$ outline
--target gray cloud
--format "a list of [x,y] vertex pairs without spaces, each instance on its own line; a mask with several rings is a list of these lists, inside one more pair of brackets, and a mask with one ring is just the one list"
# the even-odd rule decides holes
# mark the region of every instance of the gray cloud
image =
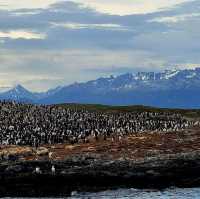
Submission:
[[[148,14],[142,14],[121,16],[117,15],[103,14],[89,8],[84,7],[80,4],[68,1],[54,4],[47,8],[39,9],[34,9],[0,10],[0,31],[8,35],[7,37],[0,36],[0,71],[6,73],[5,77],[0,83],[5,82],[5,85],[10,85],[17,81],[23,83],[32,89],[46,89],[51,86],[70,83],[77,81],[83,81],[95,78],[101,75],[107,75],[139,70],[159,70],[179,64],[184,65],[200,64],[200,60],[198,53],[200,49],[199,39],[199,35],[200,16],[193,14],[200,12],[200,1],[194,1],[181,4],[170,9]],[[10,31],[26,32],[40,34],[46,36],[41,38],[34,38],[20,37],[16,38],[8,36]],[[176,18],[182,19],[182,20],[169,21]],[[53,73],[55,78],[51,79]]]

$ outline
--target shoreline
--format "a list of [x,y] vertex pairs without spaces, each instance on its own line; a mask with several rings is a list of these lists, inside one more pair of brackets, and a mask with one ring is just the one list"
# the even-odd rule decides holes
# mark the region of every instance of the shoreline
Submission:
[[[5,162],[0,164],[0,193],[2,197],[10,196],[18,196],[22,197],[35,196],[69,196],[74,191],[99,191],[108,189],[119,188],[155,189],[162,189],[170,187],[179,187],[183,188],[200,187],[200,151],[196,152],[182,154],[166,155],[159,157],[150,158],[143,161],[135,162],[131,160],[115,160],[115,161],[95,159],[94,157],[86,157],[80,155],[76,157],[70,158],[68,160],[51,162],[49,161],[35,161]],[[35,166],[40,166],[42,173],[38,174],[33,173]],[[50,169],[52,164],[57,168],[56,174],[52,174]]]
[[[73,191],[84,192],[101,191],[109,189],[127,188],[152,189],[164,189],[170,187],[178,187],[183,188],[200,187],[200,139],[199,128],[196,128],[174,133],[146,133],[129,136],[120,141],[111,142],[111,140],[94,142],[83,144],[83,143],[72,145],[67,144],[49,145],[42,146],[37,149],[25,146],[24,147],[14,146],[5,146],[0,148],[0,154],[4,154],[5,160],[0,160],[0,193],[1,197],[48,197],[70,196]],[[40,168],[41,173],[35,174],[36,167]],[[52,172],[52,166],[55,166],[55,172]]]

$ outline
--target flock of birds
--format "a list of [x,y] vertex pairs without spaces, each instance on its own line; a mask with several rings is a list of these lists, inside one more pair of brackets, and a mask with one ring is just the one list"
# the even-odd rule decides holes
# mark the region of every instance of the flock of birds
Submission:
[[116,113],[107,113],[93,112],[85,110],[80,110],[58,107],[52,105],[48,106],[42,105],[37,105],[23,104],[15,102],[0,101],[0,145],[27,145],[35,147],[45,144],[68,143],[74,144],[77,143],[86,143],[93,139],[95,140],[111,138],[113,141],[122,139],[125,135],[147,132],[168,132],[179,131],[199,124],[199,122],[191,121],[184,119],[181,115],[164,112],[160,113],[152,112],[140,112]]

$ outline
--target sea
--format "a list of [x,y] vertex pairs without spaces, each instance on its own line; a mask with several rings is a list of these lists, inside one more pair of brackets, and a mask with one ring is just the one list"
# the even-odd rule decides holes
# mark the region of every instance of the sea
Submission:
[[[75,191],[72,193],[71,197],[59,197],[55,199],[61,199],[67,198],[72,199],[200,199],[200,188],[183,188],[185,189],[179,188],[171,188],[164,190],[160,191],[156,190],[148,190],[128,189],[108,190],[107,191],[92,193],[79,193]],[[53,199],[55,198],[42,198],[45,199]],[[16,199],[14,198],[5,198],[8,199]],[[35,198],[27,198],[28,199],[37,199]],[[23,199],[27,199],[25,198],[23,198]]]
[[111,190],[95,193],[77,193],[75,192],[71,194],[74,195],[68,198],[72,199],[130,199],[179,199],[200,199],[200,188],[189,188],[187,189],[171,188],[162,191],[154,190],[145,190],[131,189],[127,189]]

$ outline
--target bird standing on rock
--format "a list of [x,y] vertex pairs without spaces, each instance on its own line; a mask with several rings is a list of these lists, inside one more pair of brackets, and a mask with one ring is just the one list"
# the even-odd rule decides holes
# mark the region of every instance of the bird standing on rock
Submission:
[[40,167],[36,167],[35,172],[37,174],[41,174],[42,173],[40,169]]
[[55,175],[56,170],[54,165],[53,164],[51,170],[53,175],[54,173]]

